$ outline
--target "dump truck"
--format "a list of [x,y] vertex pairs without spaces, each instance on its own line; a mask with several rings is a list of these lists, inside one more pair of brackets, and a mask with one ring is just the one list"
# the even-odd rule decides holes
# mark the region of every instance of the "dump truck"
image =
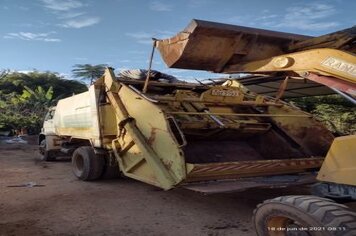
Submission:
[[[124,175],[159,187],[166,190],[179,186],[204,192],[234,191],[252,187],[277,186],[310,182],[313,178],[312,172],[320,167],[334,137],[323,125],[309,114],[282,101],[248,92],[243,87],[231,80],[221,85],[212,85],[185,83],[166,83],[150,81],[147,93],[141,93],[145,81],[116,77],[112,69],[108,68],[103,76],[90,86],[89,91],[60,100],[55,108],[51,109],[44,123],[44,131],[39,138],[43,155],[46,160],[51,160],[60,152],[72,155],[73,173],[82,180],[96,180],[112,167]],[[315,140],[317,133],[321,137]]]
[[303,87],[306,78],[313,81],[337,74],[340,79],[334,85],[341,93],[352,94],[356,90],[345,90],[345,83],[350,84],[354,78],[354,71],[347,66],[354,64],[354,56],[339,49],[350,47],[347,37],[336,46],[328,42],[330,37],[341,37],[331,35],[317,40],[320,47],[328,46],[333,48],[315,49],[313,37],[194,20],[186,29],[172,38],[155,41],[154,45],[160,52],[163,59],[169,67],[204,70],[222,73],[249,73],[250,77],[282,82],[275,97],[255,93],[235,79],[226,79],[209,83],[197,83],[179,82],[167,83],[150,80],[150,72],[145,81],[122,76],[115,76],[113,69],[107,68],[104,75],[89,87],[89,91],[60,100],[46,117],[43,131],[39,137],[40,150],[45,160],[53,160],[60,152],[71,155],[74,175],[83,180],[95,180],[109,173],[119,171],[122,175],[168,190],[178,186],[205,193],[230,192],[259,187],[271,188],[310,183],[315,182],[315,174],[322,164],[334,138],[333,134],[319,121],[311,115],[280,99],[284,94],[297,86],[290,81],[301,79]]

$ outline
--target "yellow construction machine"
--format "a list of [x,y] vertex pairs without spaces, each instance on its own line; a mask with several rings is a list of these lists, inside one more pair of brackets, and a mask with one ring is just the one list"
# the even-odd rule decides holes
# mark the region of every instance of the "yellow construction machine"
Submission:
[[[193,20],[186,29],[172,38],[156,42],[164,60],[169,67],[204,70],[222,73],[246,73],[250,74],[237,80],[257,93],[275,97],[275,101],[283,97],[301,97],[337,93],[356,105],[356,27],[351,28],[319,37],[312,37],[216,23],[197,20]],[[312,191],[316,196],[285,196],[265,201],[256,208],[253,219],[258,236],[274,235],[356,235],[356,214],[352,212],[345,206],[321,197],[356,200],[356,135],[335,138],[322,164],[317,176],[318,183],[312,186]],[[304,140],[313,146],[314,141],[327,138],[324,133],[313,132],[312,138]],[[297,124],[298,120],[285,117],[289,121],[288,128]],[[301,137],[305,131],[300,127],[296,127],[297,136]]]

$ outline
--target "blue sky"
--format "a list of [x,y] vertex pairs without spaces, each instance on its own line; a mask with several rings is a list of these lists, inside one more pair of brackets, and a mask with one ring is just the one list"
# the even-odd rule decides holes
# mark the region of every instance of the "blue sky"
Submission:
[[[151,37],[162,38],[170,37],[182,30],[193,18],[267,29],[310,35],[320,35],[356,25],[356,0],[329,0],[319,1],[273,0],[269,1],[247,0],[179,0],[174,1],[162,0],[51,0],[0,0],[0,69],[7,69],[25,71],[36,69],[40,71],[52,71],[60,73],[69,78],[74,64],[100,64],[105,63],[119,70],[123,68],[147,68],[149,55],[151,50]],[[190,71],[167,69],[157,51],[153,65],[154,69],[160,70],[181,77],[191,78],[201,76],[206,77],[210,74]]]

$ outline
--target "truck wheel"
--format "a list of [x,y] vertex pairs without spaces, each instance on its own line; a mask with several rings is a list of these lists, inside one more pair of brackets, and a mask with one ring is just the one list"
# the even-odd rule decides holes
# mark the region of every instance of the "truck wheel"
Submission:
[[349,236],[356,235],[356,213],[352,212],[344,205],[338,204],[331,200],[313,196],[285,196],[268,200],[258,205],[254,212],[253,219],[253,223],[258,236],[275,236],[279,235],[312,236],[337,236],[335,235]]
[[311,194],[319,197],[328,198],[340,203],[349,201],[356,200],[356,187],[347,185],[339,184],[324,182],[319,182],[311,186]]
[[46,150],[46,141],[44,138],[40,143],[39,148],[41,156],[42,154],[41,160],[44,161],[55,161],[56,159],[55,152]]
[[93,148],[88,146],[83,146],[85,147],[80,147],[75,150],[72,156],[72,169],[75,176],[80,179],[86,181],[94,180],[99,179],[103,172],[104,162],[104,158],[98,155],[96,155]]

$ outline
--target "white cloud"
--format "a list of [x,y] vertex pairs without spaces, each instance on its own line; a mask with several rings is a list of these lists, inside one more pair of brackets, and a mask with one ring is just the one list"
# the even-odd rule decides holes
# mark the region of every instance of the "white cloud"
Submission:
[[234,16],[227,19],[227,22],[235,24],[252,26],[255,27],[267,27],[284,30],[287,29],[292,29],[310,31],[321,31],[331,29],[336,27],[340,24],[338,22],[330,19],[330,18],[337,13],[337,9],[332,5],[324,3],[308,3],[304,4],[297,4],[293,6],[286,8],[285,12],[278,14],[274,14],[268,9],[264,10],[260,13],[258,17],[250,15]]
[[137,39],[142,39],[151,38],[152,34],[151,34],[144,32],[135,32],[133,33],[126,33],[127,36]]
[[275,27],[289,27],[304,30],[323,30],[335,27],[339,25],[339,23],[334,21],[330,21],[328,18],[336,13],[336,9],[331,5],[319,3],[312,3],[296,6],[290,7],[286,9],[286,13],[281,21],[281,23],[275,24]]
[[77,0],[40,0],[44,5],[46,8],[57,11],[66,11],[82,7],[85,5],[83,3]]
[[59,26],[61,26],[65,28],[75,28],[77,29],[94,25],[100,22],[100,18],[98,17],[83,17],[85,18],[75,19],[69,20],[64,22],[63,24],[59,24]]
[[34,70],[11,70],[11,72],[20,73],[24,74],[28,74],[36,71]]
[[153,35],[149,33],[145,32],[135,32],[133,33],[126,33],[125,35],[129,37],[134,38],[136,41],[137,42],[141,44],[152,44],[152,39]]
[[23,32],[19,32],[17,33],[8,33],[2,38],[9,39],[19,39],[29,41],[35,41],[54,42],[60,42],[61,40],[61,39],[50,37],[51,34],[55,34],[56,32],[41,33]]
[[257,20],[267,20],[276,18],[279,16],[276,14],[269,14],[267,15],[263,15],[259,17],[257,17]]
[[87,16],[85,12],[80,10],[83,8],[88,6],[88,4],[84,4],[83,1],[77,0],[38,0],[42,2],[44,7],[51,10],[50,12],[55,15],[60,22],[57,26],[68,28],[73,28],[78,29],[94,25],[100,22],[100,18],[95,16]]
[[293,20],[303,18],[301,19],[306,18],[309,20],[326,18],[327,17],[334,14],[336,11],[334,7],[330,5],[318,3],[312,3],[300,6],[296,6],[287,8],[287,13],[285,17],[285,19]]
[[202,7],[211,3],[213,1],[209,0],[188,0],[187,5],[189,7],[193,8],[197,8]]
[[162,30],[156,30],[152,32],[153,33],[138,31],[140,32],[133,32],[124,34],[129,37],[133,38],[137,41],[136,42],[143,44],[151,44],[153,43],[152,38],[162,39],[169,38],[176,34],[176,33],[170,31]]
[[159,1],[154,1],[150,3],[150,9],[154,11],[172,11],[172,6]]
[[70,74],[66,73],[59,73],[59,76],[64,79],[68,80],[72,79]]
[[154,33],[154,37],[160,39],[164,39],[174,37],[172,36],[176,35],[176,32],[169,31],[165,30],[156,30]]
[[128,59],[122,59],[124,60],[119,60],[120,63],[130,63],[132,61]]
[[81,16],[85,14],[85,12],[65,12],[61,14],[58,17],[58,19],[66,19],[75,18]]

